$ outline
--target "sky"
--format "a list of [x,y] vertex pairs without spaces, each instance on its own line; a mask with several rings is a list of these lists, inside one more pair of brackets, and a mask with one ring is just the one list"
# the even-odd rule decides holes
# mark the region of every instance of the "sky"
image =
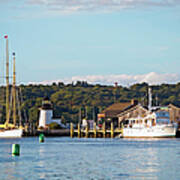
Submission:
[[[89,81],[89,83],[112,84],[116,83],[127,86],[136,83],[147,82],[151,84],[172,83],[180,82],[180,0],[0,0],[0,67],[1,77],[5,70],[4,66],[5,58],[5,41],[3,36],[7,34],[9,38],[10,62],[12,59],[12,52],[16,52],[17,83],[22,84],[37,83],[50,84],[53,82],[59,82],[69,83],[79,80]],[[5,81],[1,79],[1,84]]]

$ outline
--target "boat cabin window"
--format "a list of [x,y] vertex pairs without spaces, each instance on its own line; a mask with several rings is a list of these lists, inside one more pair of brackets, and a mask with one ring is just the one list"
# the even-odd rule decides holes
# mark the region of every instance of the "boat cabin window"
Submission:
[[156,122],[158,124],[166,124],[170,123],[170,119],[157,119]]
[[129,120],[125,120],[124,123],[125,125],[129,124]]

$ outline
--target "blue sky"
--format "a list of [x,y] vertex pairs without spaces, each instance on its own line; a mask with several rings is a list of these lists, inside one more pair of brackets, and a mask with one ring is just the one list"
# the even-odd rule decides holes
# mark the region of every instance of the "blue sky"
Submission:
[[174,83],[180,81],[179,69],[180,65],[180,0],[88,0],[12,0],[0,0],[0,61],[1,67],[5,57],[5,42],[2,37],[8,33],[10,44],[10,54],[15,50],[17,61],[17,79],[19,83],[40,82],[46,83],[54,81],[62,81],[67,82],[79,80],[86,80],[93,83],[111,84],[116,81],[124,85],[131,83],[141,82],[146,81],[152,83],[160,83],[165,82]]

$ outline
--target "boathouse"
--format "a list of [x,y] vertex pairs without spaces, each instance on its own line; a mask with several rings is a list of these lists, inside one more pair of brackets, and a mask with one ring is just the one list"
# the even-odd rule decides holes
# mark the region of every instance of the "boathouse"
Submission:
[[150,114],[151,113],[145,106],[144,108],[141,104],[137,104],[133,106],[128,108],[129,109],[126,109],[117,115],[118,119],[118,126],[120,127],[122,122],[123,124],[124,122],[125,121],[130,118],[139,118],[137,117],[141,118],[146,116]]
[[176,106],[172,104],[169,104],[168,108],[170,113],[170,119],[172,123],[173,121],[177,123],[178,123],[179,129],[180,127],[180,107]]
[[133,99],[129,102],[127,102],[115,103],[105,109],[105,110],[98,114],[98,123],[100,124],[104,122],[106,122],[106,126],[107,128],[109,127],[110,129],[110,125],[112,121],[113,123],[115,128],[118,127],[120,128],[120,122],[119,124],[118,114],[122,113],[123,112],[136,106],[137,106],[138,102],[138,101]]
[[164,106],[155,107],[150,111],[146,106],[142,106],[142,105],[137,103],[139,102],[135,100],[131,100],[131,102],[127,102],[117,103],[113,104],[105,109],[105,110],[98,114],[98,123],[101,123],[106,122],[106,127],[109,128],[112,121],[113,123],[115,128],[120,128],[123,121],[123,124],[125,120],[129,118],[142,118],[152,113],[152,111],[156,114],[157,119],[162,119],[161,117],[163,117],[164,122],[166,119],[170,119],[171,122],[177,122],[180,128],[180,108],[172,104],[162,107]]
[[155,114],[157,122],[168,123],[169,123],[169,121],[178,123],[178,124],[180,128],[180,108],[179,108],[176,106],[171,104],[167,106],[160,106],[153,109],[155,110],[149,111],[147,107],[142,106],[142,105],[139,104],[133,107],[130,107],[130,108],[123,111],[119,114],[117,115],[118,119],[118,126],[120,126],[123,121],[130,118],[135,118],[135,119],[139,117],[139,118],[143,118],[143,117],[147,116],[153,112]]

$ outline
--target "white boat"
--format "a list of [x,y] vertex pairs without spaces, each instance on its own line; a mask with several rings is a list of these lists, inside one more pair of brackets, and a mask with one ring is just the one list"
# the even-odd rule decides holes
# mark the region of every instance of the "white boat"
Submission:
[[153,115],[150,115],[144,118],[133,118],[126,120],[126,123],[123,129],[123,133],[122,136],[126,138],[152,138],[169,137],[176,137],[177,125],[176,123],[171,123],[169,119],[157,119],[156,114],[154,113],[151,114]]
[[22,137],[23,133],[23,129],[19,127],[18,123],[15,121],[17,121],[16,116],[16,106],[17,104],[16,100],[17,96],[16,95],[16,83],[15,60],[15,53],[13,53],[13,76],[12,93],[12,98],[11,105],[13,108],[13,124],[10,123],[10,106],[9,89],[10,89],[9,84],[9,60],[8,43],[8,36],[5,36],[6,42],[6,120],[4,124],[0,124],[0,138],[13,138]]
[[21,129],[11,129],[9,130],[5,129],[7,130],[4,129],[2,130],[0,130],[0,138],[21,138],[23,134],[23,130]]
[[176,136],[177,128],[177,123],[174,123],[170,121],[170,116],[169,111],[167,107],[152,107],[152,91],[150,87],[149,88],[149,98],[148,102],[149,102],[148,108],[149,112],[143,117],[139,116],[135,118],[129,118],[125,120],[122,136],[122,137],[139,138],[151,138],[174,137]]

